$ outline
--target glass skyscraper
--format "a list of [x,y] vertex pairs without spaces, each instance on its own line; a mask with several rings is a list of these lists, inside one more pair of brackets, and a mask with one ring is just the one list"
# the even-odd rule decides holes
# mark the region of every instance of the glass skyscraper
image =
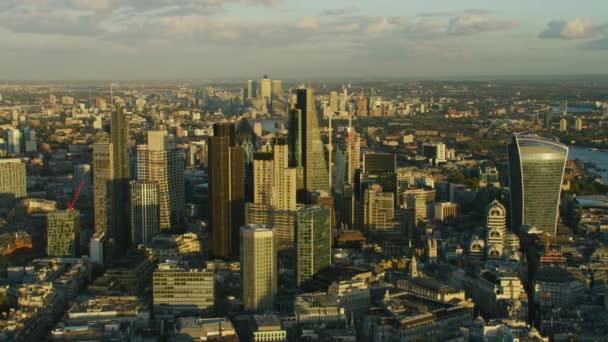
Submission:
[[511,229],[519,231],[522,226],[527,226],[535,228],[549,234],[555,235],[557,229],[558,209],[564,172],[568,154],[568,147],[552,140],[535,135],[523,133],[513,136],[507,147],[509,176],[511,195]]
[[297,266],[296,273],[298,286],[310,278],[323,268],[331,264],[331,233],[332,233],[330,216],[331,212],[329,208],[314,206],[303,206],[296,212],[296,258]]
[[313,89],[308,88],[296,89],[296,107],[290,113],[289,131],[290,159],[290,165],[293,167],[303,167],[303,183],[306,193],[310,194],[314,191],[330,191],[327,165],[325,160],[324,147],[321,138],[319,124],[315,105]]
[[209,226],[210,230],[209,249],[210,254],[214,257],[227,259],[232,257],[236,258],[239,254],[239,240],[240,228],[244,223],[245,219],[244,196],[244,158],[243,147],[236,145],[235,126],[231,123],[215,123],[214,128],[214,135],[208,138],[209,154]]

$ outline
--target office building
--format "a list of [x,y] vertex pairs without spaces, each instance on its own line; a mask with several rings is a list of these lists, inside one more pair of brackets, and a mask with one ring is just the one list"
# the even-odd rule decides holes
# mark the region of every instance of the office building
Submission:
[[9,156],[20,156],[22,152],[21,144],[22,138],[22,134],[20,130],[16,129],[9,129],[7,131],[6,154]]
[[26,197],[26,173],[25,164],[19,159],[0,159],[0,209],[11,209],[16,205],[17,201],[25,197]]
[[280,342],[287,341],[287,331],[282,329],[279,317],[274,315],[253,315],[250,319],[249,325],[251,332],[249,337],[249,341],[254,342]]
[[365,189],[372,184],[380,184],[384,192],[393,192],[397,197],[397,190],[396,155],[393,153],[370,153],[372,152],[363,154],[363,166],[358,178],[355,182],[357,186],[355,189],[357,197],[359,197],[363,195]]
[[568,129],[568,122],[566,118],[562,118],[559,123],[560,125],[560,132],[566,132]]
[[110,246],[118,251],[124,251],[130,244],[130,222],[128,218],[129,212],[129,181],[131,176],[130,167],[130,158],[128,142],[129,140],[129,125],[123,104],[118,104],[114,109],[111,116],[111,135],[112,161],[110,165],[113,170],[112,179],[110,180],[111,188],[110,196],[111,200],[110,204],[111,210],[108,240]]
[[394,194],[390,192],[383,192],[381,185],[375,184],[364,191],[363,202],[364,211],[363,218],[363,226],[366,232],[389,231],[399,227],[399,225],[395,219],[395,213]]
[[339,99],[338,92],[336,91],[331,91],[330,93],[329,100],[329,104],[332,114],[335,114],[338,110],[338,105]]
[[206,313],[212,312],[214,307],[214,272],[210,270],[189,268],[176,262],[165,262],[159,264],[157,269],[153,272],[153,300],[154,310],[156,314],[174,314],[181,315],[188,314],[193,316],[197,316]]
[[271,91],[272,99],[275,100],[280,100],[281,97],[283,93],[283,85],[281,80],[272,80],[271,83]]
[[265,145],[260,150],[255,152],[254,155],[253,165],[254,179],[253,203],[258,204],[262,204],[271,206],[273,202],[274,188],[274,158],[271,145]]
[[560,102],[560,106],[559,109],[562,116],[567,116],[568,114],[568,102],[567,100],[563,100]]
[[280,210],[268,205],[251,203],[247,203],[245,207],[245,220],[246,224],[253,224],[266,225],[272,227],[275,235],[277,246],[277,251],[281,252],[293,250],[294,246],[294,238],[296,210]]
[[365,153],[363,157],[363,172],[368,173],[396,173],[396,155],[393,153],[379,153],[371,152],[369,153]]
[[443,224],[454,225],[458,224],[459,212],[459,204],[451,202],[443,202],[439,203],[434,203],[434,216],[435,220]]
[[296,107],[290,112],[289,129],[290,163],[292,167],[303,167],[303,181],[304,189],[306,194],[319,190],[325,191],[329,191],[329,182],[327,165],[325,159],[324,146],[321,138],[313,90],[309,88],[296,89]]
[[568,154],[568,147],[555,141],[530,134],[515,134],[508,145],[508,164],[511,196],[511,228],[517,231],[524,225],[538,229],[549,234],[556,234],[560,197],[564,172]]
[[131,237],[132,243],[136,245],[145,243],[151,240],[154,235],[161,231],[160,197],[159,190],[159,184],[155,182],[143,181],[131,181],[130,186],[130,192],[131,205],[130,203]]
[[194,317],[182,317],[184,318],[179,318],[176,325],[177,335],[189,341],[202,341],[225,342],[238,342],[239,338],[233,325],[228,318],[206,318],[206,319]]
[[551,130],[552,128],[552,119],[553,113],[550,111],[548,111],[544,116],[544,128],[548,130]]
[[85,196],[83,197],[91,198],[92,194],[91,165],[87,164],[78,164],[74,166],[74,173],[72,185],[75,192],[77,190],[81,183],[83,184],[80,192],[80,196]]
[[348,135],[346,143],[346,182],[351,185],[355,185],[355,179],[357,172],[361,166],[360,157],[360,138],[358,133],[352,127],[348,127]]
[[446,160],[446,147],[444,143],[428,142],[422,144],[420,149],[421,155],[431,161],[436,162],[441,162]]
[[236,145],[235,126],[231,123],[219,123],[214,125],[214,136],[208,138],[209,182],[209,227],[211,231],[210,238],[210,254],[215,257],[223,258],[238,257],[239,228],[244,224],[244,174],[245,170],[244,161],[244,152],[242,147]]
[[273,206],[276,210],[287,211],[291,211],[296,210],[297,182],[297,168],[289,168],[289,147],[287,144],[287,139],[283,137],[274,138],[273,153],[274,182],[273,189]]
[[258,312],[271,311],[274,306],[275,297],[277,292],[277,268],[275,239],[273,230],[263,225],[244,225],[241,229],[241,254],[240,252],[243,299],[244,309],[251,312]]
[[156,183],[160,207],[160,229],[163,230],[169,229],[182,222],[185,215],[185,197],[184,176],[185,160],[183,151],[174,147],[169,145],[169,143],[166,131],[148,131],[148,145],[139,145],[137,149],[137,165],[138,181]]
[[288,168],[288,147],[284,138],[275,138],[272,145],[265,145],[261,150],[254,153],[254,199],[253,203],[267,205],[277,210],[296,210],[296,168]]
[[270,79],[266,75],[261,79],[260,86],[260,97],[265,100],[266,104],[270,104],[272,99],[272,83]]
[[80,233],[80,212],[77,210],[67,210],[65,211],[58,211],[47,214],[47,241],[48,245],[47,252],[50,257],[79,257]]
[[583,128],[583,122],[581,118],[576,118],[575,121],[575,130],[577,131],[581,131]]
[[312,276],[323,268],[331,264],[331,239],[332,231],[330,217],[330,209],[317,206],[303,206],[297,211],[296,216],[295,242],[296,246],[296,282],[298,286],[311,278]]
[[257,86],[257,82],[252,80],[248,80],[247,87],[247,93],[246,95],[248,100],[251,100],[256,98],[257,96],[258,87]]
[[24,131],[24,142],[25,152],[27,153],[32,152],[36,152],[37,150],[37,144],[36,131],[30,127],[27,127]]
[[111,143],[103,142],[93,144],[93,195],[94,215],[95,233],[108,233],[105,237],[109,236],[108,227],[110,222],[108,209],[110,205],[109,202],[112,190],[111,185],[114,178],[113,159],[113,149]]

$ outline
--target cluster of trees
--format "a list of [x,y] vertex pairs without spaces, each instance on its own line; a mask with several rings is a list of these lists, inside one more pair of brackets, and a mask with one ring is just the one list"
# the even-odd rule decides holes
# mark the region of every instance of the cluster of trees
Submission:
[[604,194],[608,193],[608,185],[603,184],[592,180],[575,180],[571,182],[569,192],[573,194],[585,196],[586,195],[593,195]]
[[449,183],[463,184],[476,192],[479,188],[479,179],[475,177],[467,177],[462,173],[453,173],[448,179]]

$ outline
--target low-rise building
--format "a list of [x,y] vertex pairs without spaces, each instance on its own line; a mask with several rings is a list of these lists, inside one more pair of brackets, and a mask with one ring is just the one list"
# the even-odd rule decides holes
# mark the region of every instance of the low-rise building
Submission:
[[159,264],[157,270],[153,274],[153,301],[155,313],[182,314],[200,314],[204,312],[212,311],[214,306],[214,272],[206,269],[192,269],[176,263],[167,262]]

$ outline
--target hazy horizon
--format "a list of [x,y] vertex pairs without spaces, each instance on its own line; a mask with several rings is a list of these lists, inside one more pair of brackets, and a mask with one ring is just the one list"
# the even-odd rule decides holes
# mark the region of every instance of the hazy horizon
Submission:
[[234,80],[255,79],[264,74],[286,80],[383,80],[409,80],[500,79],[593,76],[605,71],[608,36],[608,4],[590,0],[578,1],[574,7],[572,1],[532,2],[521,0],[497,3],[478,0],[418,2],[400,2],[388,0],[366,1],[224,0],[8,0],[0,5],[0,41],[4,47],[0,59],[0,79],[17,81],[56,80]]

